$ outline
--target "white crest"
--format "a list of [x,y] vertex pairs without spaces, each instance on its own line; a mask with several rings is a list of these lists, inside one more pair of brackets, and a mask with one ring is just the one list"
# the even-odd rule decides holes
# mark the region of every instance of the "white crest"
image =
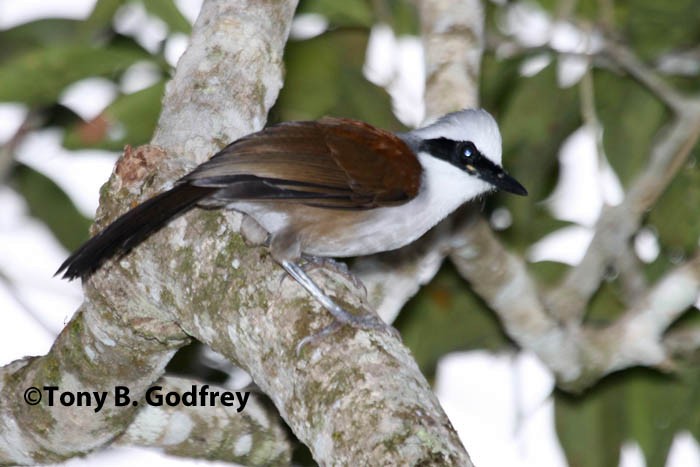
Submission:
[[456,141],[471,141],[483,155],[496,164],[501,165],[502,157],[502,142],[498,125],[493,117],[486,111],[482,109],[466,109],[445,115],[431,125],[410,132],[423,139],[431,139],[443,137]]

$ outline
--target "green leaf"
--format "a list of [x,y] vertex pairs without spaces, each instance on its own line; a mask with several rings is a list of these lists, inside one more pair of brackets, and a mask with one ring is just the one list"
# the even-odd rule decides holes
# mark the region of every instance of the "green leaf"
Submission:
[[617,465],[620,447],[623,441],[633,440],[639,443],[645,455],[648,467],[664,467],[674,436],[685,430],[693,431],[700,422],[700,367],[677,367],[677,373],[671,377],[652,370],[641,368],[631,369],[609,376],[583,395],[575,397],[558,392],[555,396],[556,425],[559,438],[570,465],[576,467],[580,466]]
[[111,150],[122,150],[125,144],[138,145],[147,143],[151,138],[156,126],[161,107],[161,99],[164,91],[165,81],[161,81],[147,88],[137,92],[119,97],[107,107],[101,115],[91,122],[82,122],[71,127],[66,133],[63,144],[68,149],[90,148],[97,148]]
[[172,32],[179,32],[189,34],[191,30],[190,24],[180,11],[172,0],[164,0],[150,1],[146,0],[143,3],[148,12],[158,17],[166,23]]
[[688,48],[698,43],[698,24],[700,24],[700,3],[696,0],[676,0],[669,2],[661,2],[654,0],[636,0],[632,2],[615,2],[615,21],[617,26],[621,28],[620,35],[625,38],[628,43],[633,45],[636,51],[644,58],[650,59],[655,58],[659,54],[675,48]]
[[11,58],[33,49],[38,49],[48,45],[54,45],[60,43],[70,42],[76,40],[76,31],[82,23],[76,20],[48,18],[22,24],[12,28],[0,32],[0,66]]
[[432,281],[426,286],[404,307],[395,324],[401,334],[403,341],[410,349],[424,374],[433,375],[439,359],[448,352],[471,349],[487,349],[496,350],[504,348],[509,341],[503,333],[495,316],[482,301],[471,290],[468,285],[458,274],[452,265],[447,263],[441,269]]
[[93,40],[101,33],[112,28],[112,22],[117,11],[127,0],[98,0],[87,19],[81,23],[79,32],[81,37],[85,40]]
[[347,0],[342,2],[335,0],[306,0],[301,2],[297,11],[299,13],[316,13],[325,16],[333,26],[363,26],[369,28],[374,22],[374,13],[368,1],[362,0]]
[[663,248],[676,254],[681,252],[689,255],[698,248],[698,241],[700,237],[700,217],[697,210],[700,205],[700,171],[697,167],[698,160],[682,169],[652,209],[648,221],[658,232],[660,242]]
[[19,164],[12,170],[11,181],[18,191],[24,198],[28,205],[30,214],[45,223],[63,245],[69,250],[74,250],[87,239],[90,225],[92,221],[79,212],[65,192],[49,178],[25,165]]
[[[385,0],[379,3],[378,12],[379,19],[389,24],[397,36],[404,35],[420,35],[420,21],[415,3],[402,0]],[[383,13],[386,10],[389,14],[387,18]]]
[[285,54],[286,75],[285,84],[271,114],[271,121],[302,120],[315,119],[325,115],[330,115],[357,118],[387,129],[397,129],[401,127],[392,114],[390,97],[383,89],[372,84],[363,77],[362,69],[368,36],[365,31],[344,30],[303,41],[288,42]]
[[55,101],[66,86],[81,79],[92,76],[114,76],[137,61],[148,58],[148,54],[136,49],[119,47],[97,48],[82,44],[69,44],[38,48],[32,50],[3,63],[0,67],[0,101],[22,102],[30,105],[51,103]]
[[652,142],[662,123],[668,120],[667,112],[658,100],[635,82],[627,77],[621,77],[604,71],[594,73],[594,85],[598,116],[603,126],[603,139],[606,156],[622,183],[626,186],[639,175],[640,171],[645,167],[649,158]]
[[587,308],[586,318],[587,322],[609,323],[619,316],[622,311],[626,308],[622,298],[622,293],[620,289],[621,285],[618,281],[606,281],[604,280],[599,288],[593,296],[590,301]]
[[624,431],[623,410],[614,386],[609,384],[600,384],[592,391],[587,392],[585,396],[576,397],[559,392],[555,392],[555,421],[557,433],[570,467],[585,467],[614,466],[618,465],[621,444],[625,440]]

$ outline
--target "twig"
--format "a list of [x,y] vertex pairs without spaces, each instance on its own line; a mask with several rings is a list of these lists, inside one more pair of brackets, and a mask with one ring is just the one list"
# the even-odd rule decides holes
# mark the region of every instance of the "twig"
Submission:
[[596,224],[596,231],[582,261],[568,272],[562,282],[546,299],[548,309],[564,322],[582,320],[588,300],[597,289],[608,265],[624,251],[629,240],[638,228],[642,216],[656,201],[686,159],[697,140],[700,133],[700,115],[687,110],[671,124],[671,129],[657,141],[652,148],[650,161],[643,173],[633,182],[623,202],[619,205],[605,210]]
[[605,375],[620,369],[640,365],[666,368],[672,356],[662,336],[670,324],[693,304],[700,290],[700,255],[671,271],[635,302],[622,318],[603,328],[574,323],[560,324],[549,315],[541,300],[536,284],[528,274],[524,261],[504,248],[493,235],[487,223],[479,217],[474,217],[470,224],[461,226],[454,238],[452,259],[458,270],[471,284],[476,293],[485,300],[498,316],[509,336],[522,347],[533,351],[555,374],[560,388],[574,392],[582,391]]
[[686,99],[670,86],[651,69],[642,62],[627,48],[616,42],[611,40],[606,40],[604,48],[604,52],[635,79],[650,90],[654,95],[660,99],[672,109],[678,113],[682,112],[685,106],[684,102]]

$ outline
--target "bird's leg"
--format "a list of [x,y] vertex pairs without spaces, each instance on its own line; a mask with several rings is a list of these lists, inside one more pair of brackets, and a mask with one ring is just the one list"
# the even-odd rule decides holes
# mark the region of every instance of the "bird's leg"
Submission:
[[[346,263],[341,261],[337,261],[332,258],[307,255],[302,255],[302,258],[309,264],[313,266],[326,267],[331,268],[351,282],[356,288],[365,289],[364,284],[360,281],[356,275],[351,272]],[[305,270],[309,271],[309,267],[305,265]]]
[[345,324],[357,329],[378,329],[385,330],[389,329],[395,333],[393,329],[374,314],[369,313],[363,316],[357,316],[352,314],[345,310],[337,304],[327,295],[320,288],[295,261],[284,260],[280,263],[286,271],[301,285],[328,311],[332,314],[336,321],[332,324],[323,329],[318,333],[304,338],[297,346],[297,354],[307,344],[329,335],[338,330],[341,326]]

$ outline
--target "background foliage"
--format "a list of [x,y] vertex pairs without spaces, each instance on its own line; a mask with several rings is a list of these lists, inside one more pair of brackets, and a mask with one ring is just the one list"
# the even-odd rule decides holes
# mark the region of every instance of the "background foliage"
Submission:
[[[120,151],[126,143],[134,146],[148,142],[155,127],[164,86],[171,72],[163,45],[151,52],[132,37],[114,31],[113,18],[128,0],[100,0],[85,21],[53,18],[31,22],[0,32],[0,101],[23,103],[29,111],[21,130],[3,148],[9,155],[27,133],[52,126],[63,129],[63,144],[68,149],[97,148]],[[506,7],[487,2],[487,48],[482,67],[482,103],[501,123],[507,167],[531,191],[528,199],[496,195],[482,205],[486,217],[497,207],[507,208],[513,223],[499,234],[512,250],[525,255],[534,242],[570,223],[554,218],[543,201],[551,194],[559,174],[558,152],[563,142],[584,123],[579,85],[561,87],[557,80],[557,57],[549,51],[552,61],[540,72],[526,78],[519,70],[528,59],[543,52],[542,47],[525,48],[505,59],[496,54]],[[404,129],[393,113],[388,91],[366,80],[362,70],[371,27],[380,22],[389,24],[397,35],[419,34],[419,19],[411,2],[395,0],[302,0],[298,12],[322,14],[328,21],[328,29],[316,38],[289,41],[285,58],[287,70],[285,86],[271,114],[270,122],[316,118],[326,115],[355,117],[392,130]],[[584,394],[555,393],[557,432],[571,466],[617,465],[621,443],[632,439],[640,444],[649,466],[663,466],[674,435],[686,429],[700,440],[700,373],[696,356],[677,362],[672,372],[665,374],[645,369],[627,370],[606,378]],[[554,18],[575,18],[585,25],[596,25],[616,34],[675,87],[691,94],[700,92],[700,3],[696,0],[563,1],[541,0],[538,4]],[[435,279],[414,298],[395,323],[427,376],[432,377],[439,358],[448,352],[467,349],[513,350],[513,346],[486,305],[469,288],[450,265],[445,265]],[[604,129],[603,144],[608,160],[624,187],[629,186],[648,159],[651,142],[669,120],[669,113],[658,98],[612,66],[599,66],[591,71],[596,111]],[[643,267],[646,277],[653,280],[696,250],[700,233],[700,173],[697,168],[700,151],[695,147],[689,161],[644,220],[657,239],[661,254]],[[54,181],[20,162],[12,161],[0,176],[25,198],[32,215],[46,224],[68,250],[87,239],[89,222]],[[156,69],[160,78],[152,85],[132,93],[120,93],[96,119],[86,122],[58,100],[66,87],[84,78],[99,76],[118,84],[129,67],[146,62]],[[625,306],[614,274],[593,298],[588,319],[603,322],[616,318]],[[162,20],[170,31],[189,32],[190,25],[171,0],[144,1],[145,10]],[[566,267],[562,263],[540,262],[530,267],[545,284],[554,284]],[[663,65],[672,57],[687,57],[688,68],[665,71]],[[683,321],[699,321],[697,310],[689,310]]]

